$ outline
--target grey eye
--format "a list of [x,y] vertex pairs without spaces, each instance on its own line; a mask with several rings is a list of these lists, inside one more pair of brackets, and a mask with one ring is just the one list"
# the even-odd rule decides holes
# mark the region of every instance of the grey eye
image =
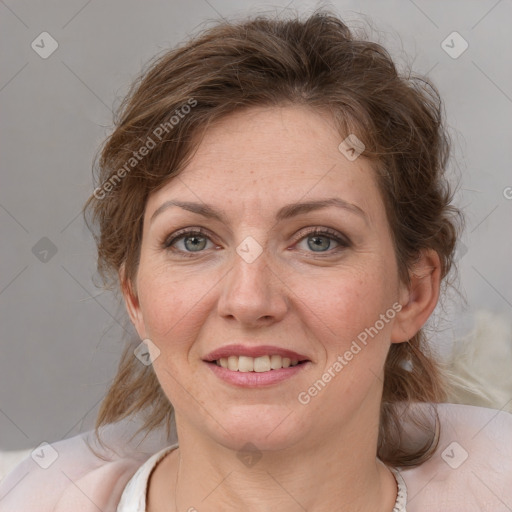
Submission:
[[308,247],[311,248],[315,252],[322,252],[329,249],[332,241],[332,239],[326,236],[313,235],[315,236],[307,236],[308,242]]
[[207,242],[207,237],[200,235],[190,235],[188,236],[183,236],[182,239],[184,241],[184,245],[186,249],[192,252],[197,252],[202,250],[206,248]]

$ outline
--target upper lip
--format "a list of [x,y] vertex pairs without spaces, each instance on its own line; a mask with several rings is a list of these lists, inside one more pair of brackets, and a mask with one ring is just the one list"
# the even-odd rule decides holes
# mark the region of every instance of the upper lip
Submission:
[[222,358],[226,358],[230,356],[246,356],[254,358],[267,355],[278,355],[294,360],[300,361],[309,360],[306,356],[290,350],[270,345],[249,346],[240,344],[229,344],[213,351],[204,357],[204,361],[216,361]]

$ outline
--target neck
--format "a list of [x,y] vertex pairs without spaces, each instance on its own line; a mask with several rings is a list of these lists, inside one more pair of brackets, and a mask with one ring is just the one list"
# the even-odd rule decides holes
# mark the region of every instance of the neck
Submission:
[[277,507],[282,512],[294,512],[301,510],[320,512],[336,510],[342,512],[388,512],[392,510],[396,497],[396,482],[391,472],[376,457],[376,439],[371,439],[365,429],[322,439],[321,444],[308,439],[296,446],[274,451],[256,452],[237,452],[194,433],[187,427],[180,437],[180,448],[172,452],[165,471],[165,496],[161,492],[158,502],[166,506],[158,507],[152,502],[151,510],[202,511],[239,511],[258,512],[275,511]]
[[268,464],[259,468],[232,469],[216,465],[204,466],[204,471],[199,472],[185,464],[181,464],[177,480],[178,484],[175,493],[176,510],[224,511],[273,512],[277,508],[283,512],[294,512],[301,510],[324,512],[335,510],[342,512],[391,511],[396,498],[396,488],[393,476],[389,474],[389,470],[375,459],[367,464],[360,461],[347,467],[319,456],[308,458],[308,466],[298,465],[296,460],[289,460],[289,467],[282,467],[282,463]]

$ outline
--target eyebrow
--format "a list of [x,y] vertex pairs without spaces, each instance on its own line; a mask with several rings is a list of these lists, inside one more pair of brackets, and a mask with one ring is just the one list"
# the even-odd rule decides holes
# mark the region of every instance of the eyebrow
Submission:
[[[276,220],[280,221],[317,210],[332,207],[340,208],[359,216],[368,224],[368,218],[366,213],[359,207],[340,198],[333,197],[325,199],[298,203],[293,203],[286,205],[279,209],[276,215]],[[151,223],[161,213],[171,207],[176,206],[207,218],[211,218],[227,224],[224,214],[213,207],[205,203],[199,203],[175,200],[170,200],[163,203],[153,214],[150,220]]]

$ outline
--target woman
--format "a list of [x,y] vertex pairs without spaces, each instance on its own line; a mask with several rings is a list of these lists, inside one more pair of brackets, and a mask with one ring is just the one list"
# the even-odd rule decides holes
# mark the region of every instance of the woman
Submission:
[[[260,18],[235,24],[223,23],[158,59],[137,81],[123,104],[116,128],[101,150],[99,183],[86,207],[97,227],[98,265],[107,283],[118,280],[126,308],[140,339],[124,353],[117,376],[102,405],[96,426],[105,446],[92,452],[75,438],[53,445],[60,456],[50,470],[33,472],[28,460],[10,476],[10,485],[25,472],[31,475],[0,502],[5,510],[29,510],[38,492],[37,510],[103,510],[139,512],[266,510],[351,511],[512,510],[511,415],[469,406],[442,405],[447,386],[430,351],[422,328],[437,304],[442,284],[452,269],[459,215],[444,175],[449,146],[442,122],[439,96],[429,81],[399,76],[387,52],[377,44],[355,38],[339,18],[320,11],[304,21]],[[126,421],[136,413],[142,416],[141,432],[154,432],[174,416],[178,443],[159,441],[141,453],[141,442],[124,444]],[[125,451],[112,455],[109,444]]]

